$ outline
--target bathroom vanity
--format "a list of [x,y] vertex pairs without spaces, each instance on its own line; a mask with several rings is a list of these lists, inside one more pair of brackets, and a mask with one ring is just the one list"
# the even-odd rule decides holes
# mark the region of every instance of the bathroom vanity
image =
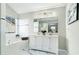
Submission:
[[30,50],[34,50],[42,52],[45,52],[53,54],[58,54],[58,35],[56,34],[52,34],[54,35],[34,35],[30,36],[29,43],[29,48]]
[[28,36],[30,37],[29,42],[29,50],[40,51],[40,52],[44,52],[52,54],[58,54],[58,21],[57,17],[46,17],[48,18],[44,18],[34,19],[34,33],[36,34]]

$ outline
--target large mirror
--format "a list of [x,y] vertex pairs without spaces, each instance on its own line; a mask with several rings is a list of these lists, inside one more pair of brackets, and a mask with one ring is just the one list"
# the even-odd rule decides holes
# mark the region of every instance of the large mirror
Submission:
[[50,17],[46,18],[34,19],[34,29],[35,31],[33,32],[40,32],[51,33],[49,32],[54,33],[58,33],[58,19],[55,17]]

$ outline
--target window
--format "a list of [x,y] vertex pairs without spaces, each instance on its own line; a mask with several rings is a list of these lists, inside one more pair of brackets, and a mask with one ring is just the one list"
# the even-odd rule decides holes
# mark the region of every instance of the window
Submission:
[[18,28],[17,33],[22,37],[27,37],[29,34],[29,29],[28,31],[29,27],[28,19],[21,19],[17,21],[17,30]]

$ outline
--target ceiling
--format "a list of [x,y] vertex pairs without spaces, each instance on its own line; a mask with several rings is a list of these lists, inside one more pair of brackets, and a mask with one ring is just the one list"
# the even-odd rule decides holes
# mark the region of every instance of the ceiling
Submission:
[[64,3],[8,3],[9,6],[19,14],[31,12],[36,11],[47,9],[52,8],[61,7],[67,5]]

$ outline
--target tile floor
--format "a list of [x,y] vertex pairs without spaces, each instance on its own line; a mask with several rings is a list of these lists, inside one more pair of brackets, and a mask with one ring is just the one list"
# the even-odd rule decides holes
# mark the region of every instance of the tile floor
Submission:
[[27,45],[27,41],[22,41],[20,42],[6,47],[6,54],[9,55],[29,55]]
[[[28,41],[22,41],[20,42],[6,47],[6,55],[55,55],[53,54],[43,52],[37,51],[32,50],[28,51]],[[62,55],[66,55],[67,53],[60,51],[59,50],[59,54]]]

